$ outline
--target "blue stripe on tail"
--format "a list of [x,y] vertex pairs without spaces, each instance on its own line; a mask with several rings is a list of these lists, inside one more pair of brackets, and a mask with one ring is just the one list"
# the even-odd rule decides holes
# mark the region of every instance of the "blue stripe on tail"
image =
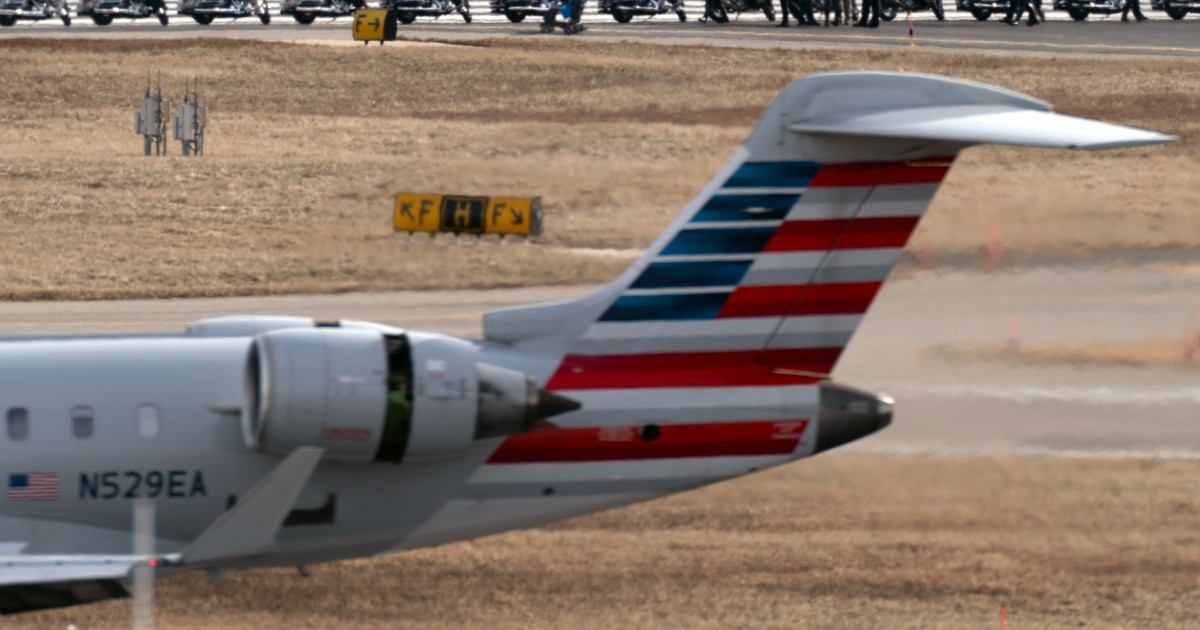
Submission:
[[746,195],[724,194],[716,194],[708,201],[693,218],[691,222],[745,221],[783,220],[789,211],[800,200],[801,194],[750,194]]
[[683,255],[750,254],[760,253],[777,230],[776,226],[767,227],[716,229],[682,229],[658,255],[664,256]]
[[807,186],[820,168],[820,164],[813,162],[748,162],[741,165],[723,186],[727,188],[802,188]]
[[605,312],[599,321],[614,322],[676,320],[710,320],[715,318],[730,294],[729,290],[709,293],[698,293],[663,295],[623,295]]
[[690,287],[735,286],[739,284],[754,261],[749,259],[737,261],[658,262],[652,263],[630,287],[634,289],[681,288]]

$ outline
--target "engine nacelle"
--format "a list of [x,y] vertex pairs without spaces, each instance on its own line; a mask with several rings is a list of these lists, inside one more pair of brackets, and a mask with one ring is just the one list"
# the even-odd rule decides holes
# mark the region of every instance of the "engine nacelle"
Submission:
[[477,361],[477,346],[451,337],[422,333],[384,334],[376,330],[319,328],[275,330],[255,336],[247,360],[242,425],[248,447],[282,455],[302,446],[321,446],[328,457],[346,460],[400,462],[439,460],[463,456],[475,441],[527,431],[538,419],[579,408],[573,400],[539,390],[532,376]]
[[308,317],[286,316],[237,315],[206,318],[191,323],[185,330],[185,334],[197,337],[248,337],[276,330],[295,329],[331,328],[373,330],[386,334],[400,334],[405,331],[386,325],[354,320],[319,321]]

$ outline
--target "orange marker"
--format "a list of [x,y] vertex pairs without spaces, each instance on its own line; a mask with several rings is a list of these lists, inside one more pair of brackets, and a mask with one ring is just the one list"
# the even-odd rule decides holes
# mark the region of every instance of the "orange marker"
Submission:
[[999,270],[1002,258],[1002,254],[997,224],[993,219],[989,219],[986,225],[987,237],[987,271],[994,272]]
[[1008,349],[1015,352],[1020,350],[1020,325],[1019,316],[1016,312],[1009,315],[1008,326]]

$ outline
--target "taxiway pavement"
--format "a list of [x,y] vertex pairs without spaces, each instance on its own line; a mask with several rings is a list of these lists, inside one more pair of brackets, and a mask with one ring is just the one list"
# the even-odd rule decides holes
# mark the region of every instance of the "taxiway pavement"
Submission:
[[[861,451],[966,455],[1005,453],[1064,456],[1200,459],[1200,388],[1196,372],[1185,364],[1161,367],[1025,365],[1019,362],[950,361],[933,352],[938,345],[995,346],[1007,343],[1012,316],[1018,317],[1022,344],[1051,342],[1093,344],[1125,340],[1176,338],[1183,336],[1200,294],[1200,275],[1150,266],[1128,269],[1047,268],[990,274],[953,272],[917,276],[887,283],[834,373],[840,382],[893,394],[898,399],[896,421],[887,430],[851,448]],[[576,286],[474,291],[411,292],[173,300],[13,303],[0,305],[0,335],[15,336],[176,333],[192,320],[223,314],[294,314],[326,319],[365,319],[415,329],[478,337],[483,312],[505,306],[578,297],[596,288]]]

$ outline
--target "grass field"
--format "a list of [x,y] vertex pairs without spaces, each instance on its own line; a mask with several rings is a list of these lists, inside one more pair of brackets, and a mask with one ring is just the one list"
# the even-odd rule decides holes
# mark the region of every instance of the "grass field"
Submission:
[[[790,81],[815,71],[870,69],[936,72],[994,83],[1049,99],[1063,111],[1181,134],[1185,140],[1175,146],[1089,154],[989,148],[969,151],[952,172],[922,228],[921,239],[938,264],[972,264],[991,222],[1009,260],[1088,260],[1107,253],[1188,248],[1200,241],[1200,219],[1192,204],[1200,177],[1200,65],[1187,61],[1125,61],[898,53],[685,48],[543,40],[433,47],[338,48],[214,40],[142,41],[0,41],[0,243],[0,299],[117,298],[575,283],[608,280],[628,263],[628,256],[594,256],[578,249],[643,248],[725,161],[771,99]],[[398,190],[543,196],[547,235],[537,245],[463,247],[410,244],[390,232],[390,198]],[[212,109],[206,157],[144,159],[131,117],[150,71],[161,72],[167,92],[178,97],[185,78],[196,78]]]
[[[227,584],[196,574],[159,582],[159,624],[166,628],[258,629],[267,628],[846,628],[930,629],[999,628],[999,607],[1007,606],[1010,628],[1194,628],[1200,606],[1200,497],[1196,465],[1182,463],[911,458],[831,455],[659,501],[545,527],[376,560],[345,562],[315,567],[307,580],[290,570],[235,572]],[[128,624],[127,600],[6,619],[5,628],[116,628]]]

